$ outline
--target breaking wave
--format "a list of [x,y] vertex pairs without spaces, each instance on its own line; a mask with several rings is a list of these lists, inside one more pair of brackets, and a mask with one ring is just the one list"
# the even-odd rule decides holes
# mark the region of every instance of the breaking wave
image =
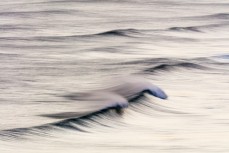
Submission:
[[144,97],[144,94],[147,93],[161,99],[166,99],[168,97],[164,91],[155,85],[154,85],[147,80],[143,78],[134,76],[127,76],[129,77],[118,78],[112,82],[115,82],[114,86],[109,88],[92,91],[85,93],[75,93],[64,95],[63,97],[70,101],[74,102],[80,103],[80,105],[84,105],[86,109],[80,112],[64,112],[52,114],[42,114],[39,116],[52,118],[59,119],[59,121],[42,125],[31,127],[19,128],[3,130],[0,133],[0,135],[5,136],[11,136],[15,137],[20,136],[24,134],[31,133],[36,134],[32,131],[42,130],[55,129],[55,127],[73,129],[81,130],[72,125],[72,123],[77,124],[83,122],[83,120],[89,120],[95,116],[103,114],[107,114],[107,112],[111,112],[113,109],[118,114],[120,114],[124,108],[127,108],[130,102],[134,102],[138,100],[142,97]]

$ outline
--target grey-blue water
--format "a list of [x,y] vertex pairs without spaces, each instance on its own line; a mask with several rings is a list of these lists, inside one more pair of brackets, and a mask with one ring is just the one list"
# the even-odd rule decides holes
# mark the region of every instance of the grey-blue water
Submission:
[[229,18],[229,1],[201,0],[104,0],[1,0],[0,5],[0,153],[73,153],[77,152],[84,153],[101,152],[138,153],[175,153],[179,152],[192,153],[214,152],[229,153]]

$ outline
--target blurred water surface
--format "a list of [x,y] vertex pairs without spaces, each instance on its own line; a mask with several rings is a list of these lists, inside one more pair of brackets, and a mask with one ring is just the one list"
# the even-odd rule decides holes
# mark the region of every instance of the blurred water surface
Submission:
[[[1,0],[0,5],[0,133],[0,153],[7,153],[13,152],[22,153],[41,153],[110,152],[130,153],[137,152],[155,152],[164,153],[191,152],[195,153],[212,152],[229,153],[229,129],[229,42],[229,1],[203,0],[199,1],[177,0],[49,0]],[[128,76],[138,75],[163,89],[169,97],[167,100],[162,100],[146,94],[119,112],[112,109],[83,118],[77,118],[98,111],[106,107],[108,103],[101,103],[100,99],[105,97],[112,98],[117,98],[115,102],[126,102],[120,96],[108,96],[106,89],[111,85],[119,85],[127,90],[133,90],[114,79],[123,76]],[[102,91],[99,98],[90,99],[92,103],[74,99],[69,95],[91,91]],[[64,119],[49,117],[46,114],[61,114],[73,115]]]

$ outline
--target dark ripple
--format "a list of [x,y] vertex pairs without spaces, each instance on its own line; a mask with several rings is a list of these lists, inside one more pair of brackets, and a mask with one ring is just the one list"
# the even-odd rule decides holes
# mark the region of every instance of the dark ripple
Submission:
[[0,40],[7,40],[11,41],[15,40],[32,41],[51,41],[49,42],[61,41],[72,40],[80,38],[87,38],[104,37],[112,37],[116,36],[121,37],[134,37],[138,34],[140,34],[140,31],[135,29],[116,29],[118,30],[114,30],[102,32],[94,34],[77,35],[63,36],[44,36],[26,37],[0,37]]
[[208,15],[202,16],[200,16],[200,18],[204,18],[217,19],[229,19],[229,13],[217,13],[215,14]]
[[172,27],[167,30],[171,31],[184,32],[197,32],[201,33],[206,32],[203,30],[206,30],[214,28],[228,27],[229,25],[228,23],[220,23],[218,24],[210,24],[195,26],[179,27]]
[[194,69],[198,69],[203,70],[208,68],[206,67],[198,64],[186,62],[182,62],[184,63],[168,64],[161,64],[156,66],[152,68],[149,68],[143,71],[149,72],[164,71],[170,71],[176,69],[174,68],[179,68]]
[[59,14],[57,15],[62,14],[72,14],[70,13],[74,10],[45,10],[41,11],[18,11],[12,12],[14,11],[10,12],[0,12],[0,16],[4,17],[5,16],[11,16],[15,17],[30,16],[40,15],[44,15]]
[[22,25],[16,25],[7,24],[3,25],[0,25],[0,30],[4,31],[8,30],[12,31],[13,30],[32,30],[34,29],[30,26]]
[[189,26],[191,27],[173,27],[169,28],[169,30],[174,31],[185,31],[198,32],[203,32],[197,28],[199,27],[195,27]]
[[136,34],[140,33],[139,30],[135,29],[116,29],[118,30],[113,30],[100,33],[99,33],[95,35],[108,36],[130,36],[130,34]]

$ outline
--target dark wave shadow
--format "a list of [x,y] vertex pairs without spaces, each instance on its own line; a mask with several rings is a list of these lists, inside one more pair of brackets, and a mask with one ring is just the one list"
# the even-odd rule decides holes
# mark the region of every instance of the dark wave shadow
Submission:
[[[92,122],[99,124],[103,126],[109,127],[109,126],[96,121],[95,117],[96,118],[99,118],[105,115],[106,116],[118,116],[122,115],[124,111],[122,110],[124,109],[119,106],[115,106],[117,107],[111,107],[107,108],[94,112],[89,113],[89,114],[78,117],[69,118],[56,122],[42,125],[33,127],[23,128],[19,128],[4,130],[0,131],[0,139],[4,140],[19,139],[26,139],[26,136],[33,135],[42,136],[46,136],[50,137],[52,135],[48,134],[52,131],[54,131],[58,130],[63,131],[67,129],[82,132],[90,132],[88,131],[76,126],[79,125],[85,127],[90,127],[90,126],[87,121]],[[49,117],[53,117],[52,115],[48,116],[49,115],[41,115],[44,116]]]

